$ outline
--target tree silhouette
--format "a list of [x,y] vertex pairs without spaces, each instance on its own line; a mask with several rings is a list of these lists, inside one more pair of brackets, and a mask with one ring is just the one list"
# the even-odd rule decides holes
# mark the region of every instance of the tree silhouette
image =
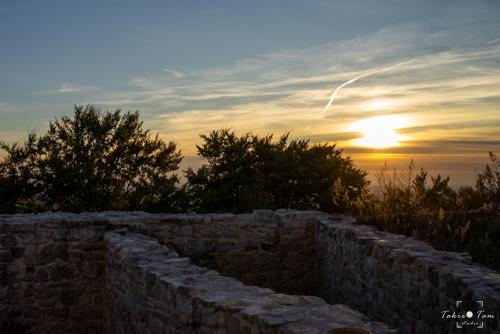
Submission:
[[49,209],[69,211],[88,211],[118,209],[140,209],[172,211],[173,198],[178,177],[171,172],[176,170],[182,158],[180,153],[173,142],[166,143],[157,136],[151,136],[148,130],[143,130],[138,112],[122,113],[120,109],[113,112],[103,112],[91,105],[84,106],[74,106],[74,118],[66,117],[52,121],[46,134],[39,138],[32,134],[23,146],[2,144],[2,148],[7,152],[7,156],[0,164],[1,201],[7,201],[2,210],[7,211],[35,211],[41,209]]
[[198,154],[208,162],[197,171],[187,170],[187,187],[194,208],[200,211],[233,212],[246,212],[256,209],[294,208],[299,209],[317,209],[330,212],[337,211],[345,211],[363,196],[367,185],[366,174],[353,166],[351,159],[342,157],[342,150],[338,149],[334,145],[324,144],[311,145],[307,140],[288,140],[288,133],[274,142],[272,135],[260,137],[252,134],[238,136],[228,129],[221,129],[201,136],[204,142],[201,146],[197,146]]

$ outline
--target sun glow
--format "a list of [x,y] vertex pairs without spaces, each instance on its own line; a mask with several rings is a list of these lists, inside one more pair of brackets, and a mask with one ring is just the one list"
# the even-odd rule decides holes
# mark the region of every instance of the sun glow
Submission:
[[398,134],[396,130],[407,127],[409,123],[406,118],[400,116],[386,115],[384,116],[379,116],[361,120],[351,125],[348,130],[361,133],[363,136],[352,141],[355,146],[359,146],[377,148],[382,148],[395,147],[399,146],[401,141],[406,139],[408,137]]
[[391,101],[387,100],[373,100],[367,103],[365,108],[370,111],[376,111],[385,110],[392,106],[392,105]]

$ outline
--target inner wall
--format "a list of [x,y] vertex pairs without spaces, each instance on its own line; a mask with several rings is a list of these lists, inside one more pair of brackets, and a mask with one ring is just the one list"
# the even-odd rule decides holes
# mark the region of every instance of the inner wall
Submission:
[[329,305],[321,298],[309,296],[295,296],[276,293],[270,289],[245,285],[233,278],[222,275],[216,271],[194,265],[189,258],[179,257],[177,253],[152,238],[139,234],[128,232],[124,229],[105,233],[106,263],[104,298],[104,311],[106,322],[106,333],[126,334],[145,333],[169,333],[176,334],[193,333],[216,334],[226,333],[293,334],[323,334],[337,332],[346,333],[347,328],[356,328],[355,333],[395,334],[395,331],[380,323],[370,321],[366,316],[343,305]]
[[216,270],[222,274],[236,278],[246,284],[269,288],[280,293],[302,295],[316,295],[315,276],[316,272],[315,237],[317,222],[312,214],[282,215],[269,211],[257,211],[253,214],[241,215],[210,215],[195,217],[170,218],[147,224],[147,233],[161,242],[177,251],[182,256],[188,257],[198,265]]
[[485,306],[483,310],[494,315],[494,319],[486,319],[484,326],[493,331],[500,332],[500,276],[497,272],[474,264],[465,256],[452,252],[437,251],[427,244],[402,236],[377,231],[373,227],[357,225],[354,219],[346,216],[288,210],[259,211],[246,215],[230,215],[173,216],[158,220],[139,219],[143,224],[138,228],[179,252],[183,256],[190,257],[197,263],[238,279],[248,284],[271,288],[282,293],[302,295],[313,295],[323,298],[330,304],[343,303],[364,313],[372,319],[382,321],[400,329],[404,333],[450,332],[456,326],[455,322],[442,320],[440,313],[444,310],[460,313],[461,309],[456,308],[456,300],[462,301],[461,306],[476,310],[477,300],[483,301]]

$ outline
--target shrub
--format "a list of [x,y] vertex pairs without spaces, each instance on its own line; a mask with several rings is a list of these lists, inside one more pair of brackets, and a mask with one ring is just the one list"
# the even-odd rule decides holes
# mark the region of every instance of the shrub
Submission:
[[407,169],[400,172],[394,171],[389,177],[386,166],[376,174],[375,196],[370,197],[370,203],[364,205],[357,217],[359,223],[373,225],[384,231],[405,235],[428,242],[438,249],[463,252],[468,252],[475,261],[496,269],[500,269],[500,217],[495,209],[498,198],[499,165],[494,154],[490,153],[490,162],[477,178],[476,187],[461,187],[455,192],[448,184],[450,178],[439,176],[431,177],[428,183],[427,171],[422,169],[416,174],[413,160]]
[[492,152],[489,152],[490,163],[485,166],[483,170],[478,176],[476,180],[476,189],[480,195],[485,204],[494,209],[494,210],[498,210],[500,207],[500,161],[498,161],[496,154]]
[[39,138],[31,133],[23,146],[1,144],[7,155],[0,163],[0,199],[3,212],[47,210],[84,211],[119,209],[123,210],[142,209],[154,210],[160,208],[166,211],[173,209],[172,203],[178,178],[172,172],[176,170],[182,158],[173,142],[166,143],[142,128],[138,112],[103,112],[92,106],[75,106],[73,118],[66,117],[50,122],[48,132]]
[[275,142],[272,135],[260,137],[252,134],[238,136],[228,129],[221,129],[202,136],[204,143],[197,147],[198,153],[206,162],[198,171],[188,170],[186,175],[187,181],[186,188],[191,197],[193,208],[203,212],[211,211],[220,212],[246,212],[256,209],[294,208],[299,209],[316,209],[330,212],[349,211],[366,193],[367,187],[366,173],[355,167],[350,159],[342,156],[342,151],[334,145],[324,144],[311,144],[305,140],[289,140],[288,134],[282,136]]

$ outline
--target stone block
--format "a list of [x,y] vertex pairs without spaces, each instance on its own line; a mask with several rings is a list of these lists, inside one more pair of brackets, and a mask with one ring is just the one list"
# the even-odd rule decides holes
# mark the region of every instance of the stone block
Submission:
[[49,274],[48,270],[42,267],[38,267],[35,272],[33,279],[36,282],[45,282],[49,280]]
[[68,244],[66,243],[57,243],[50,246],[50,256],[53,258],[58,258],[63,260],[67,260],[69,256],[68,251]]
[[38,319],[41,315],[41,311],[38,307],[30,305],[24,305],[23,308],[23,318],[28,319]]
[[66,263],[53,263],[47,267],[50,273],[50,277],[51,281],[58,282],[62,280],[66,280],[70,279],[74,277],[74,270],[73,270],[72,266]]
[[102,275],[104,269],[104,265],[103,261],[96,260],[94,261],[84,261],[81,267],[81,270],[83,277],[90,279],[94,279]]

